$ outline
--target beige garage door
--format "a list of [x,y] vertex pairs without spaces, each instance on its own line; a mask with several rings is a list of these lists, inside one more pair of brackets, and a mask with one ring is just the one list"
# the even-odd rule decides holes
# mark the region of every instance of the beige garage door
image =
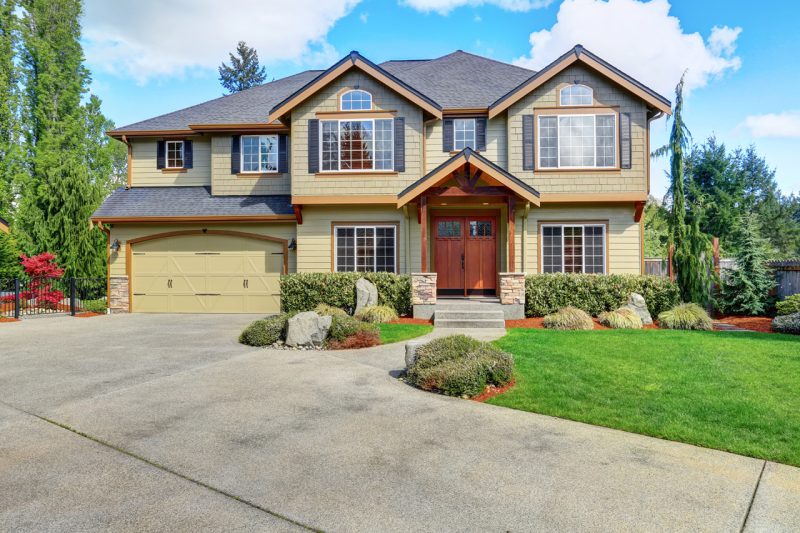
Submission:
[[203,313],[274,313],[280,310],[279,277],[283,270],[283,247],[281,243],[227,235],[203,235],[172,237],[138,243],[132,247],[132,308],[134,312]]

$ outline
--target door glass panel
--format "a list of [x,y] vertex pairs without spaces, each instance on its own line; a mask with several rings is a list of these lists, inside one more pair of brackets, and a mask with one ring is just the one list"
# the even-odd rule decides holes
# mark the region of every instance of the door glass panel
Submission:
[[470,221],[470,237],[491,237],[493,233],[492,230],[492,221]]
[[437,224],[437,236],[440,238],[461,238],[461,225],[460,221],[450,220],[445,221],[439,221]]

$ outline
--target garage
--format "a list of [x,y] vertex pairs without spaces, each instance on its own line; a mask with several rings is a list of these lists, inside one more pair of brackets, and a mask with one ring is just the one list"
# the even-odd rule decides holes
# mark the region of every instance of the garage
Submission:
[[131,274],[131,306],[133,312],[166,313],[276,313],[280,310],[279,277],[285,272],[286,240],[241,232],[199,231],[160,236],[137,242],[129,242]]

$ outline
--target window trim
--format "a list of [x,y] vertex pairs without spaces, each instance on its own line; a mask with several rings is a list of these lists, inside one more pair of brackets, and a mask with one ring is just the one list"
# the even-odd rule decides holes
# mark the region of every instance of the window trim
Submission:
[[474,117],[453,117],[453,152],[459,152],[468,146],[466,145],[461,148],[456,148],[456,125],[457,121],[472,121],[472,146],[470,147],[473,151],[477,151],[477,119]]
[[[339,96],[338,101],[339,107],[339,111],[355,112],[359,112],[370,111],[374,109],[374,98],[371,92],[364,89],[353,87],[355,88],[349,88],[342,92]],[[350,93],[354,93],[355,92],[360,92],[369,95],[369,108],[365,109],[360,109],[356,110],[352,109],[345,109],[343,103],[344,105],[344,96]]]
[[[591,107],[595,105],[594,92],[594,88],[584,83],[571,83],[567,84],[564,84],[558,88],[558,105],[561,107]],[[587,88],[590,92],[590,96],[591,102],[587,104],[566,104],[562,102],[562,94],[564,90],[574,86],[579,86]]]
[[[331,272],[340,272],[338,269],[338,254],[337,237],[336,232],[337,228],[393,228],[394,234],[394,273],[399,275],[400,271],[399,254],[400,244],[399,240],[400,236],[400,223],[395,221],[381,221],[377,222],[364,221],[360,222],[331,222]],[[377,255],[375,257],[377,261]]]
[[[240,136],[239,146],[240,158],[239,174],[244,175],[279,174],[280,162],[280,145],[279,147],[280,140],[278,134],[250,134]],[[269,170],[264,171],[260,170],[260,142],[259,145],[259,170],[249,171],[244,170],[244,145],[243,140],[249,137],[254,137],[258,138],[263,137],[275,137],[276,153],[277,157],[276,162],[276,167],[275,171]]]
[[[601,226],[603,229],[603,271],[600,273],[592,273],[599,275],[607,275],[609,267],[609,220],[596,220],[594,221],[539,221],[538,224],[537,236],[538,246],[537,269],[539,273],[544,273],[543,248],[543,243],[544,239],[543,232],[544,227],[562,227],[562,273],[564,273],[563,236],[563,226],[572,227]],[[585,248],[582,244],[582,265],[585,265]]]
[[[588,171],[596,172],[621,171],[620,152],[620,122],[619,118],[620,112],[619,107],[590,107],[586,106],[571,109],[559,108],[544,108],[534,109],[534,140],[534,150],[535,154],[534,161],[534,172],[561,172]],[[541,147],[540,121],[541,117],[551,117],[574,116],[572,115],[614,116],[614,124],[615,138],[613,143],[615,152],[615,166],[597,166],[541,167]],[[595,141],[594,148],[596,165],[596,128],[595,131]]]
[[[363,118],[342,118],[320,119],[318,124],[319,130],[318,156],[319,166],[319,171],[317,174],[352,174],[373,173],[394,174],[398,173],[394,170],[395,143],[394,134],[394,117],[390,118],[382,117],[365,117]],[[373,168],[369,169],[341,169],[341,122],[372,122],[373,140]],[[385,169],[376,169],[374,155],[375,131],[375,120],[387,120],[391,121],[390,133],[391,159],[392,163],[391,168]],[[323,127],[323,122],[337,122],[337,142],[337,161],[338,169],[334,170],[327,169],[323,169],[323,146],[324,142]]]
[[[169,170],[185,170],[185,141],[181,139],[182,140],[165,140],[164,151],[164,169]],[[170,161],[169,154],[170,149],[169,148],[170,144],[176,144],[180,143],[181,165],[179,166],[170,166],[169,161]]]

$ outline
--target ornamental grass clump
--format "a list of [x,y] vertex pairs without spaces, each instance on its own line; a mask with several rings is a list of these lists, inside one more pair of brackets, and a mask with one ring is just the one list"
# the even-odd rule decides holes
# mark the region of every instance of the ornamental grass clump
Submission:
[[630,308],[623,307],[616,310],[600,313],[598,317],[599,322],[605,326],[615,329],[641,329],[643,326],[642,321],[638,314]]
[[374,305],[365,307],[358,311],[354,316],[361,321],[371,323],[386,323],[397,319],[398,316],[394,309],[388,306],[380,305]]
[[333,315],[331,325],[328,334],[329,342],[340,342],[361,332],[372,332],[380,336],[378,325],[366,323],[349,316]]
[[679,305],[658,315],[659,324],[661,328],[681,330],[713,330],[712,320],[704,309],[698,305],[693,303],[688,303]]
[[543,322],[545,328],[560,330],[590,330],[594,329],[594,324],[590,316],[583,310],[573,307],[568,306],[560,309],[556,312],[545,316]]
[[800,311],[792,314],[779,316],[772,320],[772,329],[777,332],[789,334],[800,335]]
[[513,377],[513,357],[495,346],[464,335],[453,335],[434,340],[420,347],[417,352],[417,358],[408,371],[407,376],[408,381],[421,389],[445,394],[450,396],[473,397],[484,391],[487,385],[501,387],[510,383]]
[[283,313],[278,315],[259,320],[254,321],[243,330],[239,338],[239,342],[246,345],[260,347],[272,345],[283,339],[288,320],[291,315]]
[[784,299],[776,304],[776,309],[777,315],[788,315],[795,314],[800,312],[800,293],[788,296]]
[[347,312],[343,309],[323,303],[319,303],[315,308],[314,311],[321,316],[348,316]]

